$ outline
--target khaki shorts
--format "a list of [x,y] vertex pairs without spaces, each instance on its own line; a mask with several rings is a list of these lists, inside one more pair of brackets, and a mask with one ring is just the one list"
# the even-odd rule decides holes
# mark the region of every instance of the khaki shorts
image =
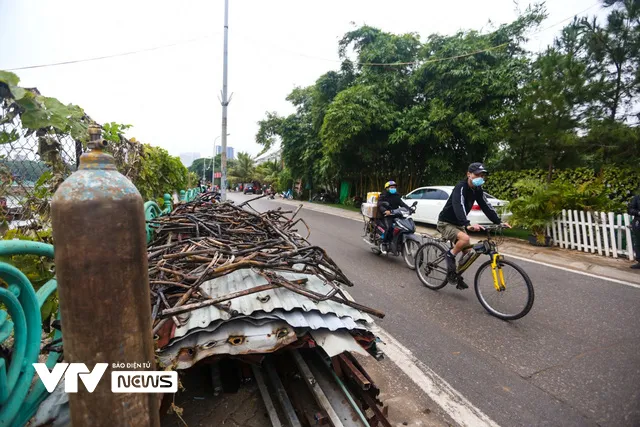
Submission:
[[440,232],[443,238],[450,241],[455,245],[457,240],[457,236],[459,232],[466,232],[464,227],[441,221],[438,221],[437,226],[437,231]]

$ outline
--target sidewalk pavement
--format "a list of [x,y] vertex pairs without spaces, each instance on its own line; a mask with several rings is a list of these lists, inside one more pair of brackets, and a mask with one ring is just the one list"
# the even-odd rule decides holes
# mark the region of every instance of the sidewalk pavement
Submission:
[[[640,271],[630,269],[631,262],[627,259],[620,258],[616,259],[583,252],[555,247],[535,247],[524,241],[513,238],[506,238],[500,246],[500,251],[506,255],[511,255],[562,268],[581,272],[640,285]],[[302,204],[304,209],[355,220],[363,221],[363,216],[359,213],[348,210],[315,203],[293,200],[287,200],[276,198],[275,202],[298,206]],[[438,234],[434,226],[418,225],[417,229],[418,233],[431,236]],[[477,234],[471,238],[472,243],[482,239],[481,235]]]

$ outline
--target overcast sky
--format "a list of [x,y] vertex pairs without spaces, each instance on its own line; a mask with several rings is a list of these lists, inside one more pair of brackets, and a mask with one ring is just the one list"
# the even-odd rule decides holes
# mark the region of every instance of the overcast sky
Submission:
[[[179,45],[121,57],[13,72],[20,77],[22,86],[36,87],[45,95],[79,105],[98,122],[120,122],[134,125],[127,135],[165,148],[175,155],[191,151],[210,156],[214,139],[220,134],[221,108],[218,98],[222,86],[223,0],[144,1],[138,0],[89,1],[85,0],[0,0],[0,70],[109,55],[177,43]],[[432,33],[451,34],[460,29],[489,29],[488,21],[498,24],[510,22],[517,16],[516,5],[512,0],[453,0],[443,1],[409,0],[382,1],[378,0],[230,0],[229,49],[229,91],[234,93],[229,109],[228,145],[255,155],[262,149],[254,141],[258,122],[268,110],[288,115],[293,109],[284,99],[293,87],[311,85],[322,73],[339,68],[337,42],[344,33],[354,28],[352,23],[369,25],[394,33],[417,32],[424,38]],[[587,14],[603,14],[595,0],[551,0],[547,2],[549,16],[540,29],[546,28],[588,8]],[[563,26],[559,24],[536,35],[529,46],[532,50],[544,49]],[[525,10],[527,1],[518,6]]]

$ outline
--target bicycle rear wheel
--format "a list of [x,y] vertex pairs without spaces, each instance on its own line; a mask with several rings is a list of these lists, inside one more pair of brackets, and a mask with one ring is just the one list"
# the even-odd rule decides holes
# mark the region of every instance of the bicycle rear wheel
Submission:
[[491,268],[491,261],[487,261],[480,266],[475,277],[475,291],[479,301],[484,308],[492,315],[503,320],[515,320],[523,317],[531,310],[534,300],[534,291],[531,280],[523,269],[511,261],[505,260],[499,260],[497,271],[499,281],[500,279],[500,269],[504,278],[504,289],[499,291],[495,289],[493,275]]
[[447,283],[447,266],[445,256],[447,249],[439,243],[429,242],[421,246],[415,256],[415,269],[419,279],[423,285],[431,289],[436,290],[443,288]]

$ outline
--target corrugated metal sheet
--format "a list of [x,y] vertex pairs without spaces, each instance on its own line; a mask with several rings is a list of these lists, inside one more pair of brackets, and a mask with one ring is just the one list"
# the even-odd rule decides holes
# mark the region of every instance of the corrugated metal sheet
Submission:
[[[340,318],[333,314],[321,314],[317,312],[303,312],[299,311],[285,312],[281,310],[275,310],[270,313],[259,312],[254,313],[249,316],[236,316],[232,320],[240,320],[249,322],[253,324],[262,324],[276,320],[281,320],[296,328],[307,328],[313,330],[323,329],[331,331],[344,330],[368,330],[368,324],[363,321],[355,322],[352,318],[348,317]],[[189,336],[200,333],[211,332],[216,330],[227,321],[226,320],[218,319],[204,328],[194,328],[188,331],[182,336],[177,336],[171,340],[170,345],[177,343]]]
[[329,357],[333,357],[346,351],[357,353],[367,356],[368,354],[354,338],[354,337],[344,330],[340,331],[329,332],[324,330],[315,330],[310,332],[317,345],[323,348]]
[[[289,313],[289,320],[293,321],[294,316],[299,319],[293,323],[303,326],[308,326],[315,329],[313,325],[324,328],[323,323],[328,325],[328,329],[334,330],[342,328],[353,329],[359,323],[373,324],[373,320],[369,315],[346,305],[331,301],[315,302],[306,297],[283,288],[271,290],[245,296],[231,300],[230,310],[234,310],[241,315],[253,317],[259,313],[272,313],[282,319]],[[243,269],[204,283],[200,287],[214,298],[234,292],[248,289],[268,283],[266,279],[250,269]],[[185,336],[191,331],[204,328],[219,321],[231,320],[232,315],[213,306],[209,306],[190,312],[186,324],[176,329],[173,339]],[[328,293],[332,289],[316,276],[302,274],[278,272],[287,280],[308,279],[307,283],[303,285],[305,289],[324,294]],[[342,325],[335,319],[340,319]],[[348,298],[353,299],[345,292]]]
[[183,339],[178,343],[166,347],[158,353],[159,360],[165,365],[170,366],[175,363],[177,369],[187,369],[199,361],[215,355],[225,354],[232,355],[270,353],[294,342],[298,339],[295,329],[283,321],[267,319],[254,321],[234,320],[226,322],[214,331],[209,331],[193,334]]

